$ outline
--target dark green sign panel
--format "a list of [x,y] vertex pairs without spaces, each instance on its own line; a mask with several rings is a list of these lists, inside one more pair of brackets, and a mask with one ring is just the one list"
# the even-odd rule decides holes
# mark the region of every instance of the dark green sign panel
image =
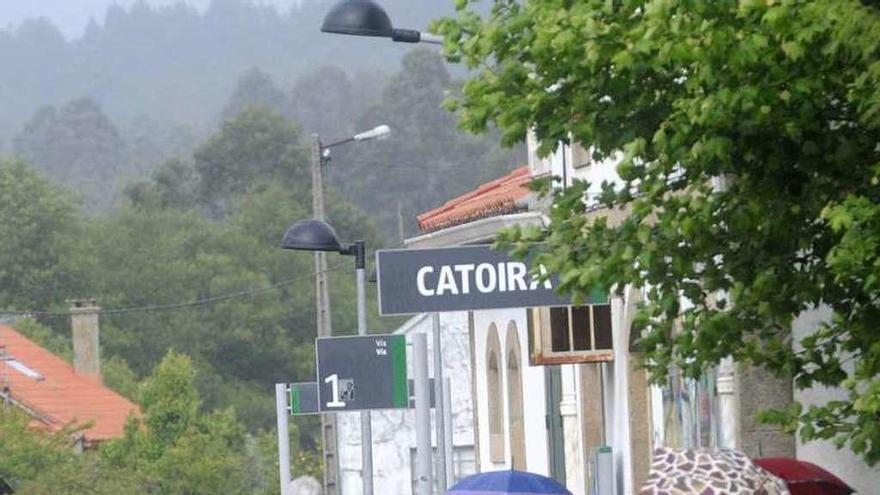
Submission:
[[316,351],[319,405],[319,412],[327,412],[403,408],[408,408],[406,352],[405,335],[370,335],[362,336],[321,338],[316,340]]
[[303,383],[293,383],[289,385],[289,409],[291,415],[299,415],[316,414],[320,412],[319,406],[318,389],[317,383],[313,382],[307,382]]
[[[542,281],[532,276],[532,267],[529,262],[513,259],[503,252],[496,251],[485,245],[424,249],[403,249],[381,250],[376,252],[377,279],[379,292],[379,309],[381,315],[409,314],[434,312],[572,305],[571,297],[559,295],[555,290],[559,283],[555,276]],[[582,303],[587,304],[603,304],[608,301],[604,291],[596,290]],[[536,271],[545,272],[539,264]]]

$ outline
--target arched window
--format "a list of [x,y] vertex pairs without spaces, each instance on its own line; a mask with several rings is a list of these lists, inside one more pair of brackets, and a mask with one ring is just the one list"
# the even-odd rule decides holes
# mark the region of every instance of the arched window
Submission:
[[489,436],[490,458],[492,462],[504,462],[505,458],[503,421],[504,415],[504,407],[501,371],[501,349],[496,325],[491,324],[488,331],[486,357],[487,379],[487,391]]
[[521,348],[515,322],[510,322],[507,329],[506,341],[507,387],[511,458],[511,468],[518,470],[526,470],[526,453],[524,425],[522,371],[521,358]]

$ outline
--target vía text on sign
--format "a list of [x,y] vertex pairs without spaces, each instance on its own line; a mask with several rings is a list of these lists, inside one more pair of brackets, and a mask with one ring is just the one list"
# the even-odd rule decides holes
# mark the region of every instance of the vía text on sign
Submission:
[[383,339],[375,339],[375,352],[377,356],[386,356],[388,351],[387,341]]
[[[541,282],[536,278],[529,276],[527,264],[517,261],[495,263],[461,264],[434,266],[430,265],[421,267],[417,273],[417,288],[420,294],[425,297],[445,295],[465,295],[475,291],[482,293],[523,291],[535,290],[540,286],[546,289],[553,289],[552,284],[549,278]],[[539,271],[543,274],[547,272],[543,266],[538,266]]]

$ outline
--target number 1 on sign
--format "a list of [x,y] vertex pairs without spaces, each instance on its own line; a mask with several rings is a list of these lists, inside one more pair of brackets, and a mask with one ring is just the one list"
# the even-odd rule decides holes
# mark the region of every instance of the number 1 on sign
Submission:
[[340,400],[338,378],[338,374],[333,374],[324,379],[324,383],[330,383],[332,390],[332,396],[333,400],[326,403],[326,407],[330,408],[341,407],[345,407],[346,403]]

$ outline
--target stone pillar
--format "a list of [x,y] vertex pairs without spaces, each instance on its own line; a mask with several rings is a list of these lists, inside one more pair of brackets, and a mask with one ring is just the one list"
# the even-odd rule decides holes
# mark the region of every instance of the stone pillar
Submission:
[[716,386],[718,398],[719,426],[719,447],[733,449],[738,449],[737,433],[739,422],[738,406],[736,392],[736,380],[735,365],[731,356],[722,360],[717,368],[716,381]]
[[[601,366],[599,363],[588,363],[579,365],[582,443],[582,450],[583,462],[588,466],[590,465],[591,457],[598,448],[606,445],[605,434],[606,429],[604,395]],[[593,472],[589,469],[585,469],[585,485],[589,491],[593,481]]]
[[756,421],[756,414],[760,411],[768,409],[782,409],[787,407],[793,402],[793,383],[791,378],[779,378],[771,372],[759,367],[740,365],[737,371],[737,390],[739,410],[739,431],[737,445],[738,449],[750,457],[796,457],[796,443],[794,436],[784,433],[778,426],[761,424]]
[[70,308],[75,372],[82,375],[92,375],[100,379],[99,315],[101,308],[96,305],[96,300],[73,300]]
[[648,373],[644,368],[644,357],[639,353],[631,352],[628,381],[629,420],[632,476],[634,491],[638,491],[647,479],[650,468],[652,448],[650,386]]

